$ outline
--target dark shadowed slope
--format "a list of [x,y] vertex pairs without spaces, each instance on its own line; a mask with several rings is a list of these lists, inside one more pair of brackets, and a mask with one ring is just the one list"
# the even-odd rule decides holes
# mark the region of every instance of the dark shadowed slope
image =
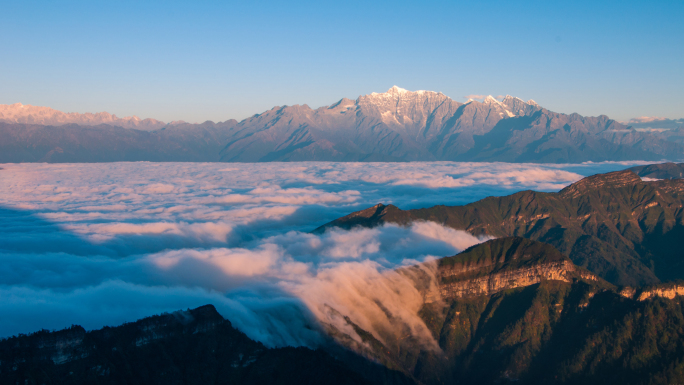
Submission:
[[11,337],[0,341],[0,384],[90,384],[94,383],[113,384],[355,384],[387,383],[392,384],[411,384],[411,380],[397,372],[392,372],[343,351],[344,362],[334,358],[323,351],[304,348],[287,348],[269,349],[250,339],[221,317],[210,304],[196,309],[155,316],[116,327],[87,332],[79,326],[56,332],[42,331],[26,336]]
[[438,206],[422,209],[402,210],[394,206],[379,205],[347,216],[320,227],[317,231],[323,231],[329,227],[375,226],[384,223],[406,224],[421,220],[433,221],[453,228],[465,230],[475,235],[496,237],[519,236],[549,243],[571,258],[574,263],[591,271],[614,284],[627,285],[646,284],[684,278],[684,259],[680,251],[684,245],[684,180],[643,181],[630,170],[592,176],[575,183],[556,193],[525,191],[503,197],[491,197],[463,206]]

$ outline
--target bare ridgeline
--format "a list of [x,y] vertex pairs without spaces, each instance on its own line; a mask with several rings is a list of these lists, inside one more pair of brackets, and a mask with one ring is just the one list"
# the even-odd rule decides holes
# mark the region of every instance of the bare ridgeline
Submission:
[[312,109],[306,105],[277,107],[239,122],[232,120],[191,124],[182,121],[167,123],[152,119],[142,120],[136,117],[119,118],[105,112],[94,114],[65,113],[48,108],[20,105],[0,105],[0,162],[206,161],[243,162],[287,161],[486,161],[561,163],[565,162],[679,159],[684,151],[684,121],[658,122],[668,129],[650,129],[651,123],[621,124],[605,116],[591,117],[551,112],[536,103],[509,96],[500,101],[490,96],[481,101],[457,102],[440,93],[428,91],[411,92],[394,86],[385,93],[374,93],[351,100],[345,98],[329,106]]
[[329,337],[315,351],[305,347],[269,349],[235,329],[210,306],[147,318],[126,325],[87,332],[78,325],[58,332],[43,331],[0,341],[0,384],[83,384],[87,383],[128,384],[359,384],[538,383],[599,384],[684,383],[684,295],[682,249],[684,226],[684,163],[646,166],[588,177],[554,194],[525,191],[503,197],[491,197],[463,206],[438,206],[407,211],[381,204],[343,217],[314,230],[321,233],[330,228],[372,227],[387,223],[406,225],[416,221],[432,221],[479,236],[496,237],[457,254],[423,266],[407,267],[397,270],[423,292],[424,302],[418,314],[434,341],[427,343],[410,334],[398,338],[396,334],[366,331],[344,315],[352,335],[333,325],[321,325]]

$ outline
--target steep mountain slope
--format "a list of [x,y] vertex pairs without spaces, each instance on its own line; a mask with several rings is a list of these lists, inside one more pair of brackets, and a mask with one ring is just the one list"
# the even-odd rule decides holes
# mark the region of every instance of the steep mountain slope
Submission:
[[[656,133],[636,131],[605,116],[583,117],[577,114],[560,114],[546,110],[533,101],[528,102],[509,96],[500,101],[490,96],[481,102],[471,100],[461,104],[440,93],[429,91],[408,91],[395,86],[384,92],[361,96],[354,100],[344,98],[332,105],[313,109],[306,105],[280,106],[238,122],[230,121],[219,123],[206,122],[200,125],[181,123],[166,124],[156,121],[131,118],[120,119],[108,114],[64,114],[47,108],[16,105],[0,106],[0,121],[9,122],[0,126],[0,136],[9,139],[0,154],[0,162],[27,161],[93,161],[93,155],[103,150],[107,155],[97,162],[113,158],[112,152],[127,152],[126,160],[142,160],[181,161],[190,160],[239,162],[292,161],[434,161],[579,162],[585,161],[678,159],[684,157],[684,145],[670,141]],[[172,139],[161,134],[139,145],[137,138],[145,138],[143,134],[102,125],[106,125],[156,132],[173,130],[179,134]],[[69,157],[52,157],[49,152],[71,148]],[[87,132],[73,124],[98,128],[96,133]],[[221,135],[207,136],[205,130],[211,128],[220,131]],[[87,144],[80,141],[83,136],[89,137]],[[31,127],[29,138],[25,134],[26,127]],[[193,152],[193,156],[183,156],[183,152]],[[29,151],[31,156],[16,156]],[[34,124],[48,125],[42,129]]]
[[77,124],[83,126],[94,126],[105,124],[126,128],[132,128],[146,131],[159,129],[167,125],[166,123],[153,119],[146,119],[142,120],[136,116],[121,118],[106,112],[78,114],[80,113],[65,113],[51,108],[26,105],[20,103],[16,103],[11,105],[0,105],[0,122],[42,125],[47,125],[51,126],[69,124]]
[[519,236],[549,243],[568,256],[576,264],[615,284],[624,285],[639,285],[684,278],[684,258],[680,255],[684,231],[684,180],[643,181],[630,170],[590,176],[556,193],[524,191],[503,197],[491,197],[463,206],[438,206],[404,211],[394,206],[379,205],[347,216],[320,227],[316,232],[331,227],[375,226],[384,223],[398,223],[403,225],[422,220],[432,221],[479,236]]
[[471,101],[461,104],[440,93],[425,91],[410,92],[395,86],[384,93],[361,96],[355,101],[343,99],[334,105],[313,110],[307,106],[279,107],[240,122],[237,127],[238,135],[223,149],[221,159],[225,161],[360,160],[427,160],[537,162],[574,162],[607,160],[680,158],[684,153],[684,147],[657,138],[647,133],[636,132],[617,122],[602,116],[596,118],[554,113],[540,107],[533,101],[526,102],[507,95],[501,102],[489,96],[483,102]]
[[489,384],[515,382],[527,384],[561,383],[565,384],[642,383],[664,384],[677,382],[684,378],[684,302],[681,297],[667,295],[677,290],[684,293],[684,286],[639,289],[641,294],[630,288],[618,292],[615,287],[572,263],[568,258],[549,245],[523,238],[512,237],[492,240],[468,249],[456,256],[444,258],[438,261],[437,278],[442,296],[436,297],[427,296],[420,314],[439,345],[439,350],[427,349],[409,338],[399,341],[397,346],[387,346],[362,330],[358,330],[371,350],[365,353],[377,361],[401,368],[424,384],[471,383]]
[[564,383],[588,384],[613,383],[677,383],[683,376],[684,346],[681,341],[684,322],[681,299],[669,300],[658,298],[642,302],[625,298],[590,281],[565,282],[558,280],[545,280],[535,284],[490,295],[449,300],[445,308],[437,307],[425,311],[426,316],[432,313],[433,329],[447,358],[449,368],[463,383],[496,383],[514,381],[529,384]]
[[392,372],[352,354],[342,352],[345,362],[333,358],[323,351],[304,348],[290,348],[268,349],[232,327],[229,321],[223,319],[210,304],[196,309],[151,317],[117,327],[87,332],[79,325],[57,332],[42,331],[26,336],[21,336],[0,340],[0,384],[90,384],[94,383],[111,384],[363,384],[377,383],[412,384],[411,380],[397,372]]

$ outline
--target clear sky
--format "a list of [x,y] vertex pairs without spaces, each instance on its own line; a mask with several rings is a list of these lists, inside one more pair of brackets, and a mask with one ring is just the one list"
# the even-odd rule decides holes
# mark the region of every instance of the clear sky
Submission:
[[306,104],[317,107],[372,92],[384,92],[394,84],[410,90],[422,89],[440,91],[460,102],[469,94],[515,95],[559,112],[609,116],[620,121],[639,116],[684,117],[684,1],[361,1],[330,2],[209,1],[6,1],[0,12],[0,104],[20,103],[51,107],[67,112],[107,111],[122,116],[134,115],[168,121],[180,119],[190,121],[241,119],[279,105]]

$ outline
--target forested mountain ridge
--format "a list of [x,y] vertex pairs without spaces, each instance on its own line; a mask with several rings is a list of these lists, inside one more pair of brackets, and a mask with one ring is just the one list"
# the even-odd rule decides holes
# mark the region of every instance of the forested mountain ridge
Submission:
[[616,285],[643,285],[684,278],[684,259],[680,256],[684,230],[684,179],[644,181],[632,171],[626,170],[587,177],[555,193],[523,191],[505,197],[491,197],[463,206],[437,206],[422,209],[402,210],[392,205],[379,205],[338,219],[318,228],[319,232],[331,227],[350,228],[356,226],[372,227],[385,223],[409,224],[414,221],[431,221],[480,236],[502,237],[519,236],[551,244],[577,264]]
[[344,362],[321,350],[288,347],[269,349],[237,330],[209,304],[198,308],[150,317],[115,327],[106,327],[100,330],[86,331],[79,326],[52,332],[46,330],[0,340],[0,384],[136,384],[372,384],[377,383],[400,384],[414,384],[412,380],[398,372],[388,370],[351,353],[336,352],[346,358]]

